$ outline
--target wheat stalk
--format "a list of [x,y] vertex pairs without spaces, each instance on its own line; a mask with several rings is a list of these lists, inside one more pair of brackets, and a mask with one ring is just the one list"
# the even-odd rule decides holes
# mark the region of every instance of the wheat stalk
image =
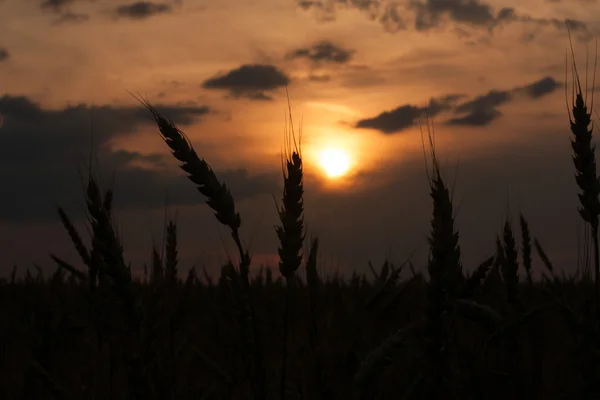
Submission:
[[520,217],[520,224],[522,240],[522,257],[523,265],[526,271],[528,284],[531,286],[533,284],[532,271],[531,243],[531,237],[529,227],[527,222],[525,218],[521,212]]
[[279,241],[278,253],[280,258],[279,267],[280,272],[285,278],[287,283],[286,292],[284,325],[283,350],[281,372],[280,398],[283,400],[285,396],[285,386],[287,366],[287,345],[289,326],[289,319],[292,284],[296,270],[300,267],[302,260],[301,252],[304,238],[303,215],[303,169],[301,151],[301,130],[299,134],[299,138],[296,142],[291,114],[291,108],[288,95],[288,106],[290,127],[286,126],[284,133],[284,149],[282,155],[284,186],[282,206],[277,206],[281,224],[275,228]]
[[[570,127],[573,135],[571,142],[573,153],[573,160],[576,171],[575,177],[577,185],[581,191],[578,196],[581,205],[579,213],[584,221],[590,224],[594,246],[595,266],[595,277],[594,304],[596,319],[600,321],[600,261],[598,237],[598,229],[600,209],[600,182],[597,176],[595,152],[595,146],[591,144],[592,138],[591,116],[584,98],[574,58],[573,49],[569,30],[569,39],[571,46],[573,77],[576,96],[572,106],[572,116],[569,112]],[[592,93],[592,106],[593,104],[593,91]]]
[[252,382],[255,398],[261,400],[266,398],[266,379],[263,355],[260,344],[249,278],[250,256],[243,246],[239,234],[239,230],[241,223],[240,215],[236,212],[234,199],[226,185],[220,182],[215,173],[205,160],[198,156],[186,135],[175,126],[173,122],[159,114],[151,104],[132,95],[136,99],[147,108],[158,127],[164,141],[171,150],[174,157],[181,162],[180,168],[188,174],[188,179],[195,184],[199,192],[207,198],[206,203],[214,210],[217,221],[230,228],[233,240],[238,250],[240,258],[239,269],[241,277],[241,288],[239,294],[243,299],[244,311],[242,326],[248,327],[248,331],[244,332],[244,339],[247,344],[247,350],[253,354],[254,366],[248,369],[253,376]]
[[504,262],[501,269],[503,278],[506,283],[507,297],[508,301],[513,304],[516,302],[517,298],[518,285],[519,281],[518,270],[518,256],[515,239],[510,221],[509,222],[508,217],[505,221],[503,230],[504,252]]

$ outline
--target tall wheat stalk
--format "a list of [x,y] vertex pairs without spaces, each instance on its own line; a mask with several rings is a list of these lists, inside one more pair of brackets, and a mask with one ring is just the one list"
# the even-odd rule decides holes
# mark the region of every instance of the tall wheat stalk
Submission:
[[284,147],[282,157],[282,170],[284,181],[284,188],[282,201],[283,205],[278,207],[278,213],[281,224],[275,228],[280,244],[278,251],[280,259],[279,267],[280,273],[286,278],[286,292],[283,345],[280,390],[280,398],[284,400],[287,365],[287,346],[289,326],[289,318],[292,287],[295,273],[302,261],[301,253],[304,238],[303,215],[303,169],[301,151],[301,132],[299,132],[298,142],[296,142],[291,114],[291,108],[288,96],[289,130],[287,124],[284,134]]
[[[464,284],[464,279],[461,258],[461,250],[458,242],[459,234],[455,227],[453,206],[451,193],[442,177],[438,160],[436,155],[434,131],[430,126],[427,117],[427,129],[432,167],[431,174],[426,164],[430,195],[433,201],[433,215],[431,221],[431,232],[429,238],[429,251],[428,270],[430,277],[428,284],[428,328],[431,340],[428,350],[433,369],[432,373],[428,375],[428,395],[441,393],[441,384],[445,368],[445,355],[452,329],[452,310],[455,302]],[[423,150],[425,153],[425,144],[422,131]]]
[[[577,193],[581,206],[578,211],[583,220],[590,225],[594,249],[594,308],[597,321],[600,315],[600,267],[598,231],[600,208],[600,182],[597,175],[595,152],[595,145],[591,144],[592,138],[591,114],[588,109],[583,93],[575,61],[570,32],[569,39],[572,59],[573,85],[575,96],[572,107],[572,116],[569,112],[570,127],[572,134],[571,143],[573,151],[573,160],[576,171],[575,178],[581,193]],[[593,109],[593,90],[592,92],[591,105],[590,109]],[[595,82],[595,67],[594,70],[593,86]]]

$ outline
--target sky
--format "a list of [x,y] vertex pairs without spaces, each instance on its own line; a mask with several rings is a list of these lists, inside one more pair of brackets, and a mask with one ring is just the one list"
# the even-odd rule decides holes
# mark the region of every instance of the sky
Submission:
[[[464,268],[469,271],[495,251],[495,238],[508,216],[517,227],[520,211],[527,217],[533,237],[538,238],[557,267],[575,272],[578,250],[578,213],[565,94],[566,51],[569,44],[566,26],[570,26],[578,68],[591,89],[595,43],[600,23],[600,2],[593,0],[299,0],[177,0],[158,2],[107,0],[0,0],[0,262],[0,276],[10,272],[14,263],[25,269],[37,262],[45,271],[54,271],[50,252],[81,265],[55,212],[58,204],[74,219],[81,233],[86,235],[82,179],[92,147],[104,188],[115,187],[115,214],[127,258],[137,273],[150,258],[152,241],[161,242],[166,198],[178,224],[182,272],[193,266],[214,272],[235,252],[228,230],[219,224],[202,197],[178,167],[148,113],[131,94],[145,98],[189,136],[195,148],[231,190],[242,220],[241,237],[253,256],[253,267],[278,264],[275,226],[278,221],[274,199],[282,196],[281,155],[287,112],[287,87],[294,127],[302,129],[307,237],[318,236],[321,242],[320,267],[322,274],[368,272],[368,261],[380,266],[386,258],[397,264],[412,255],[416,269],[425,268],[431,209],[421,134],[425,112],[433,125],[443,176],[452,188]],[[320,156],[332,151],[346,155],[349,168],[339,177],[328,177]]]

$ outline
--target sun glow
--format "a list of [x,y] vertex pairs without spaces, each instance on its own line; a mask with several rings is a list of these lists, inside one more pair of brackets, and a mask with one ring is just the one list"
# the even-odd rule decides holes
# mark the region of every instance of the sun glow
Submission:
[[319,159],[321,165],[325,172],[328,177],[333,178],[339,177],[347,173],[350,167],[350,158],[347,152],[338,148],[329,148],[321,151]]

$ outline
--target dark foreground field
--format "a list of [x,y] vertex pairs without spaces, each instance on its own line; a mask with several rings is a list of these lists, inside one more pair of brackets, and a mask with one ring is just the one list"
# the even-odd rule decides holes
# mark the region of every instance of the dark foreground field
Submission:
[[[391,399],[408,398],[505,399],[597,398],[598,355],[593,327],[586,327],[586,293],[592,293],[591,281],[560,280],[517,286],[517,302],[507,301],[509,284],[502,279],[499,262],[494,264],[480,285],[473,277],[464,282],[462,300],[456,300],[442,328],[446,335],[436,338],[436,326],[428,322],[428,285],[422,275],[384,266],[375,282],[357,276],[344,283],[340,278],[308,285],[295,280],[292,289],[288,336],[286,394],[287,399]],[[251,323],[243,318],[247,304],[238,287],[240,280],[232,268],[224,267],[220,281],[211,284],[191,273],[186,282],[173,281],[165,274],[161,279],[156,265],[154,278],[148,283],[132,283],[128,289],[135,298],[131,299],[108,282],[92,289],[59,271],[47,279],[32,276],[0,286],[1,368],[0,399],[250,399],[261,379],[254,364],[254,351],[259,351],[264,363],[267,398],[278,398],[280,389],[286,286],[266,273],[252,280],[251,291],[260,346],[252,342]]]

